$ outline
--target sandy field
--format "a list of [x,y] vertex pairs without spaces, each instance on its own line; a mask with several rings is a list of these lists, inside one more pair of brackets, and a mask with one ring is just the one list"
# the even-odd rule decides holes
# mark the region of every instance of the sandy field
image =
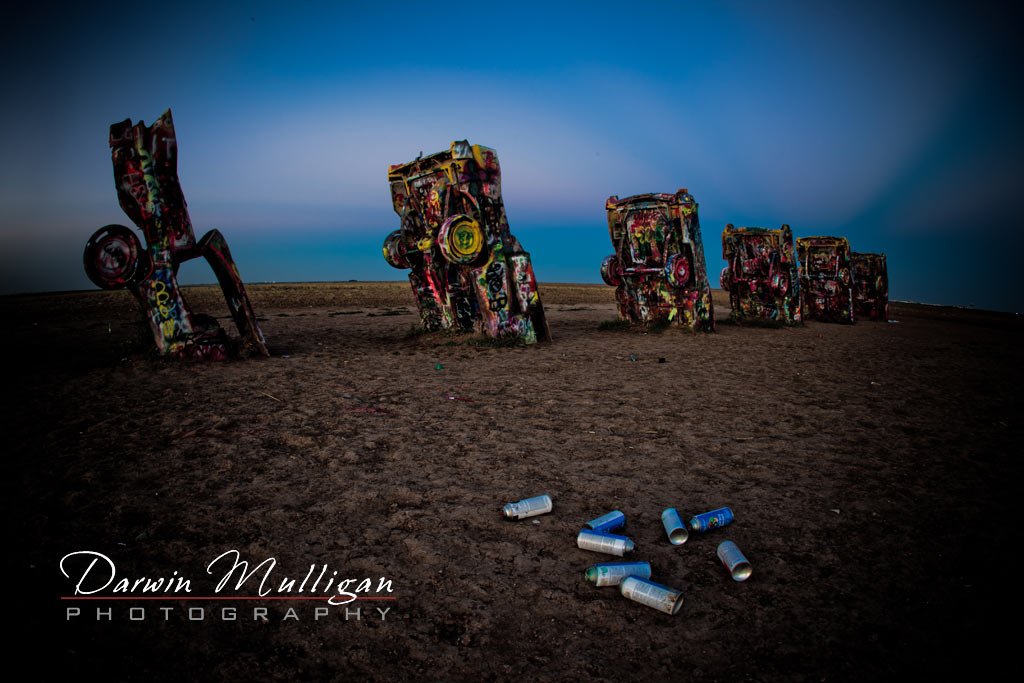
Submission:
[[[249,286],[273,357],[206,364],[152,358],[133,300],[123,291],[0,297],[4,325],[3,390],[6,626],[18,634],[9,651],[16,657],[22,639],[51,653],[38,664],[70,676],[98,671],[110,680],[716,680],[872,680],[1020,668],[1014,649],[1019,628],[998,626],[1022,614],[1013,553],[1021,550],[1021,460],[1011,450],[1021,439],[1022,323],[1018,316],[894,303],[893,323],[809,324],[792,330],[727,325],[727,302],[716,292],[717,333],[644,332],[601,324],[616,317],[610,287],[542,285],[554,343],[523,348],[481,343],[478,338],[417,334],[414,302],[404,282]],[[75,582],[60,573],[61,558],[76,551],[100,552],[115,562],[117,578],[190,576],[193,597],[213,596],[215,577],[205,570],[214,558],[233,549],[253,564],[275,557],[275,576],[303,577],[312,564],[352,578],[389,578],[393,587],[314,618],[321,601],[254,600],[256,585],[222,595],[236,600],[69,601]],[[589,564],[617,559],[576,549],[574,536],[584,522],[613,508],[625,512],[638,559],[651,561],[655,580],[684,591],[685,605],[674,618],[622,598],[614,588],[594,588],[582,579]],[[675,547],[666,542],[659,517],[667,505],[689,515],[726,505],[737,515],[733,525]],[[514,523],[500,517],[502,503],[546,492],[555,500],[552,514]],[[734,583],[715,558],[716,545],[727,537],[738,543],[754,566],[749,581]],[[191,305],[231,326],[223,299],[211,288],[186,288]],[[145,619],[130,621],[130,609],[144,609]]]

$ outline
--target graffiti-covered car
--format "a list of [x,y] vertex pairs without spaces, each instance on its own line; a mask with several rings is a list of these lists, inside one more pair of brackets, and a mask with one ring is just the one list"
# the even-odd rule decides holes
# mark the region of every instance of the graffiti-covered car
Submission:
[[606,202],[609,231],[615,253],[605,258],[601,267],[601,275],[606,284],[615,287],[619,314],[623,320],[645,324],[671,323],[695,331],[713,331],[715,327],[711,289],[707,276],[698,215],[698,204],[686,189],[681,189],[674,194],[643,194],[620,199],[613,195]]
[[529,343],[551,339],[530,258],[510,231],[502,198],[500,165],[495,150],[457,140],[445,151],[407,163],[391,165],[388,175],[394,209],[400,218],[400,228],[387,235],[383,247],[384,258],[392,267],[410,270],[409,277],[424,328],[431,331],[446,329],[467,332],[476,329],[492,337],[515,337]]
[[[266,344],[237,268],[222,234],[217,230],[210,230],[197,242],[177,173],[177,143],[170,109],[147,128],[143,121],[133,126],[130,119],[111,125],[109,138],[117,193],[121,208],[142,232],[147,243],[144,249],[135,231],[123,225],[108,225],[96,231],[87,243],[84,253],[84,270],[93,283],[104,289],[128,289],[135,296],[150,327],[158,353],[165,356],[221,360],[240,353],[269,355]],[[231,339],[211,316],[192,313],[177,283],[177,273],[181,262],[204,256],[218,279],[241,339]]]
[[722,233],[723,257],[727,264],[720,274],[720,286],[729,294],[732,319],[736,321],[751,320],[793,325],[801,323],[803,315],[797,262],[794,251],[793,235],[789,225],[782,225],[780,229],[753,227],[736,227],[728,223]]
[[854,288],[854,301],[855,317],[863,319],[888,321],[888,281],[886,257],[884,253],[866,253],[852,252],[852,261]]
[[845,237],[818,236],[797,238],[797,250],[800,262],[805,314],[807,318],[826,322],[853,323],[855,319],[853,300],[853,276],[850,245]]

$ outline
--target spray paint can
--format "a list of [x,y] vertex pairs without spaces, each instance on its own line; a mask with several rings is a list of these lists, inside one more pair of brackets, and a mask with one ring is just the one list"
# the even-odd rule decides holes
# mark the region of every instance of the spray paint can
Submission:
[[752,573],[752,568],[749,562],[734,542],[730,540],[727,540],[718,545],[717,551],[717,555],[723,564],[730,573],[734,581],[741,582],[749,578]]
[[727,507],[717,509],[697,515],[690,519],[689,524],[691,530],[697,533],[704,533],[727,525],[734,521],[734,515],[731,509]]
[[505,517],[511,519],[523,519],[551,512],[553,508],[553,503],[549,495],[545,494],[538,496],[529,498],[504,505],[502,510]]
[[671,544],[676,545],[682,545],[688,540],[689,532],[688,528],[683,522],[678,512],[675,508],[666,508],[661,515],[662,523]]
[[584,527],[594,531],[608,532],[623,527],[626,523],[626,516],[620,511],[614,510],[584,524]]
[[619,556],[623,556],[632,553],[636,546],[632,540],[624,536],[588,530],[584,529],[580,531],[577,537],[577,545],[580,549]]
[[643,578],[632,576],[623,579],[620,585],[620,592],[625,597],[671,615],[678,614],[683,604],[683,596],[682,592]]
[[585,573],[585,579],[598,587],[619,585],[625,577],[634,576],[649,579],[651,575],[651,565],[647,562],[613,562],[596,564],[588,568]]

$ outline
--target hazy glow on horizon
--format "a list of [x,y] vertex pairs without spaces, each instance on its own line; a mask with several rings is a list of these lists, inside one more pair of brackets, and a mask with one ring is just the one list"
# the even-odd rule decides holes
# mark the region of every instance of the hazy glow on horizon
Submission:
[[[171,106],[179,138],[179,173],[198,235],[215,226],[224,230],[245,280],[402,279],[380,259],[379,243],[396,225],[386,182],[386,165],[443,149],[462,137],[497,149],[502,164],[504,195],[513,230],[532,254],[541,281],[599,281],[599,259],[610,251],[603,206],[607,196],[689,188],[699,201],[708,268],[714,281],[721,266],[719,236],[724,223],[773,226],[787,221],[797,234],[847,234],[856,250],[887,252],[894,298],[1023,310],[1024,296],[1017,282],[1022,200],[1013,183],[1022,154],[1021,105],[1015,78],[1015,18],[933,3],[895,8],[883,3],[856,3],[840,8],[790,2],[773,5],[730,2],[709,5],[519,4],[514,8],[467,3],[439,6],[357,3],[282,9],[271,3],[174,9],[154,18],[141,9],[93,4],[58,15],[27,5],[5,18],[2,72],[6,106],[0,112],[0,292],[92,288],[81,268],[81,250],[92,231],[107,222],[127,223],[116,202],[106,138],[108,125],[128,117],[150,121]],[[213,281],[207,269],[185,266],[182,281]]]

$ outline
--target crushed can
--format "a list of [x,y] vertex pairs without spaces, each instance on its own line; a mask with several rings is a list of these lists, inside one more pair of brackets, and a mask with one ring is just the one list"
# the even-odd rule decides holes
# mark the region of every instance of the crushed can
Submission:
[[577,537],[577,545],[580,549],[619,556],[623,556],[632,553],[636,547],[633,541],[627,537],[584,529],[580,531]]
[[529,498],[507,504],[503,506],[502,510],[505,517],[509,519],[513,519],[517,520],[537,516],[551,512],[553,508],[553,502],[549,495],[546,494]]
[[734,520],[734,515],[731,509],[727,507],[723,507],[718,509],[703,513],[692,517],[689,522],[690,529],[694,532],[699,533],[705,533],[712,530],[726,526]]
[[585,577],[588,582],[593,583],[596,587],[613,586],[619,585],[625,577],[634,576],[649,579],[651,575],[651,565],[647,562],[612,562],[596,564],[588,568],[585,573]]
[[623,527],[626,523],[626,516],[620,511],[614,510],[584,524],[584,527],[594,531],[608,532]]
[[734,581],[740,582],[744,581],[750,577],[752,573],[752,568],[749,562],[734,542],[730,540],[725,540],[717,547],[717,555],[725,567],[730,573]]
[[678,512],[675,508],[666,508],[661,515],[662,523],[671,544],[676,545],[682,545],[688,540],[689,530],[686,524],[682,520]]
[[682,592],[643,578],[630,576],[623,579],[620,585],[620,591],[623,596],[637,602],[671,615],[676,615],[680,610],[683,604],[683,596]]

